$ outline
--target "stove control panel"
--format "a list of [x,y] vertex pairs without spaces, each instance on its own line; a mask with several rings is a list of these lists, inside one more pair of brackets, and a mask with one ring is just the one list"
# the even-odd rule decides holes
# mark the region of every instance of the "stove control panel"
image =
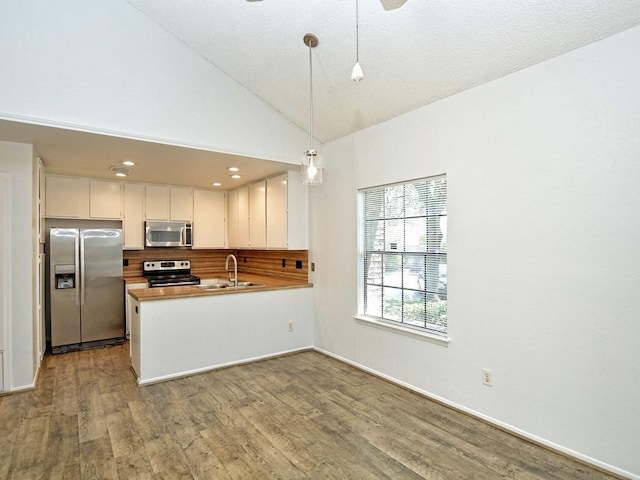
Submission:
[[150,261],[143,261],[143,272],[169,272],[177,270],[190,270],[190,260],[154,260]]

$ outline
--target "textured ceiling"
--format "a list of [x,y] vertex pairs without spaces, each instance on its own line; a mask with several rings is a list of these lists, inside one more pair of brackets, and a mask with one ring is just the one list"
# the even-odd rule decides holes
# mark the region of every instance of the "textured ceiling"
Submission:
[[355,0],[212,0],[127,0],[131,4],[305,130],[309,128],[309,80],[308,49],[302,39],[306,32],[314,33],[319,39],[319,46],[313,50],[314,72],[314,136],[324,143],[469,88],[495,79],[640,24],[640,0],[408,0],[399,8],[385,11],[380,0],[359,0],[360,63],[366,78],[356,85],[349,78],[356,57]]
[[[319,46],[313,50],[315,103],[314,135],[321,143],[333,140],[461,91],[489,81],[640,24],[640,0],[383,0],[401,7],[385,11],[380,0],[360,0],[360,61],[366,78],[356,85],[349,79],[356,53],[355,0],[127,0],[130,4],[306,131],[309,127],[309,52],[302,39],[310,31],[319,37]],[[0,140],[31,142],[44,160],[49,172],[113,178],[108,167],[130,156],[139,161],[128,180],[187,185],[210,188],[212,181],[221,180],[224,190],[288,169],[292,165],[203,151],[40,126],[0,121]],[[244,178],[231,181],[226,166],[240,164]]]

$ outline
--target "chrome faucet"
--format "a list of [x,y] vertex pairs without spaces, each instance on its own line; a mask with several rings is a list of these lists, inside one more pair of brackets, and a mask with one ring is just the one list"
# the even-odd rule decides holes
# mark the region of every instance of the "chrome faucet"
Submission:
[[232,284],[237,287],[238,285],[237,261],[237,260],[234,254],[229,254],[226,259],[225,266],[225,270],[229,271],[229,261],[230,257],[233,261],[234,265],[234,275],[232,278],[230,273],[229,276],[229,281],[234,283]]

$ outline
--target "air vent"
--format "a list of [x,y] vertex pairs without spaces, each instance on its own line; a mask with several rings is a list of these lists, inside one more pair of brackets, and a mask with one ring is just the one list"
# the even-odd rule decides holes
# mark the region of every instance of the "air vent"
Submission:
[[125,167],[111,165],[109,169],[112,172],[117,176],[123,177],[128,175],[130,169]]

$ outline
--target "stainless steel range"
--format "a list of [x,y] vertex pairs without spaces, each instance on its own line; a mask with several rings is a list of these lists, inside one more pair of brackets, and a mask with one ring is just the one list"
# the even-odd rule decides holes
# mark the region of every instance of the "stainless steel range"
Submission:
[[143,262],[143,273],[149,283],[149,288],[188,285],[196,285],[200,284],[200,277],[191,274],[191,267],[190,260],[152,260]]

